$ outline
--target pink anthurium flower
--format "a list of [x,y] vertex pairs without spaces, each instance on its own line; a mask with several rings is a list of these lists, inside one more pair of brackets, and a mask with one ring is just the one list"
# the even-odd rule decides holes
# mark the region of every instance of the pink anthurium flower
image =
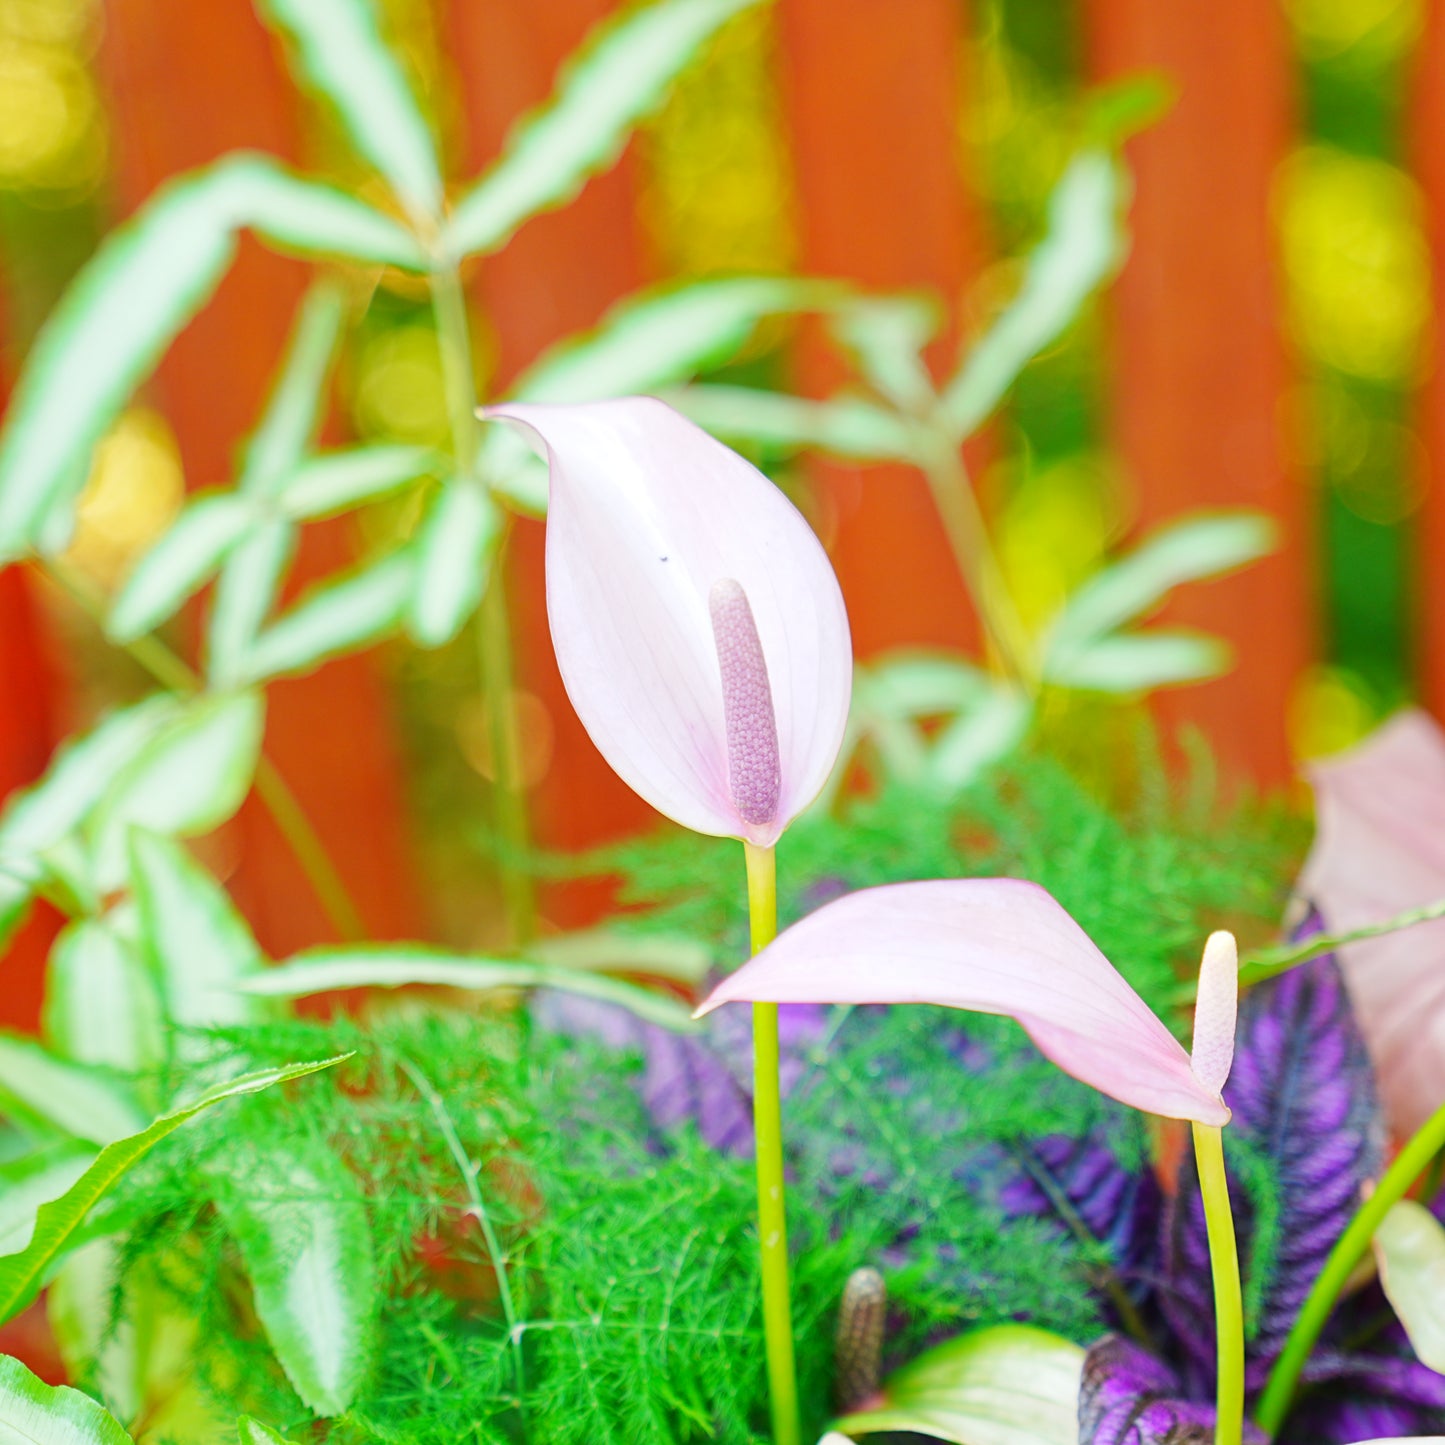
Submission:
[[802,515],[762,473],[663,403],[648,397],[573,405],[507,404],[486,409],[484,415],[522,425],[545,448],[550,474],[546,556],[547,606],[555,649],[566,690],[584,726],[612,768],[655,808],[693,830],[768,846],[823,787],[841,746],[851,692],[851,642],[841,591],[824,550]]
[[[1317,834],[1299,883],[1300,892],[1315,904],[1333,933],[1377,924],[1445,897],[1445,734],[1425,713],[1412,710],[1397,715],[1358,747],[1309,769],[1316,796]],[[1413,1133],[1445,1098],[1445,922],[1438,920],[1346,945],[1340,951],[1341,967],[1380,1082],[1381,1093],[1393,1128],[1403,1138]]]
[[904,883],[863,890],[826,905],[790,928],[716,988],[698,1011],[700,1015],[731,1001],[866,1003],[928,1003],[1011,1017],[1020,1023],[1043,1053],[1068,1073],[1121,1102],[1160,1115],[1221,1127],[1231,1115],[1218,1094],[1229,1068],[1223,1040],[1226,1012],[1232,1053],[1232,1007],[1222,1000],[1227,969],[1216,945],[1221,996],[1206,1004],[1199,1074],[1183,1048],[1065,910],[1041,886],[1015,879],[972,879]]

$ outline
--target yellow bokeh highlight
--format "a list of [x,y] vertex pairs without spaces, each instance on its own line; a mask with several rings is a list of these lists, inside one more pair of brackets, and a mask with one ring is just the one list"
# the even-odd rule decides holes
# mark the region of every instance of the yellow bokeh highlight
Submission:
[[1345,56],[1363,66],[1378,68],[1403,56],[1417,39],[1423,24],[1423,0],[1286,0],[1285,10],[1295,31],[1300,49],[1312,60],[1327,60]]
[[679,79],[657,119],[643,128],[640,138],[644,163],[639,211],[662,272],[680,276],[788,270],[797,252],[792,211],[792,176],[784,138],[786,133],[775,78],[775,15],[763,6],[732,20]]
[[357,357],[352,391],[354,421],[363,435],[420,444],[443,444],[449,437],[440,355],[435,330],[424,324],[405,324],[375,333],[364,342]]
[[98,99],[89,72],[75,53],[66,47],[18,39],[0,31],[0,186],[69,191],[89,187],[98,181],[105,157],[104,132]]
[[1346,750],[1361,741],[1381,720],[1382,710],[1367,684],[1349,669],[1322,666],[1307,670],[1295,684],[1289,705],[1287,722],[1289,739],[1295,756],[1302,760],[1324,757]]
[[89,478],[77,505],[75,531],[65,559],[105,588],[115,584],[134,560],[151,545],[170,524],[183,504],[185,487],[181,461],[175,438],[164,418],[150,409],[137,407],[123,413],[96,450]]
[[1416,187],[1402,171],[1385,163],[1321,146],[1302,149],[1283,166],[1277,189],[1279,223],[1293,332],[1301,348],[1314,360],[1354,376],[1383,383],[1403,383],[1418,374],[1430,311],[1429,255],[1421,227],[1421,201]]
[[1072,591],[1100,566],[1120,523],[1114,485],[1101,460],[1080,454],[1055,463],[1012,486],[994,520],[997,552],[1008,590],[1026,627],[1036,632],[1054,616]]

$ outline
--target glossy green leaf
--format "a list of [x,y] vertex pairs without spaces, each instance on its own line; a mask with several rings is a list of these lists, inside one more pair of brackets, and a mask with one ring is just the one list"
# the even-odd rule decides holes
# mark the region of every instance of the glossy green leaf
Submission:
[[258,691],[203,696],[191,702],[119,771],[90,822],[95,880],[102,893],[120,885],[126,875],[127,830],[136,825],[167,834],[193,836],[208,832],[233,814],[249,790],[260,754],[264,717],[264,699]]
[[132,568],[106,620],[106,633],[114,642],[123,643],[147,634],[172,614],[215,573],[226,556],[256,523],[256,510],[247,498],[232,492],[202,494],[186,506],[174,523]]
[[[299,466],[318,426],[327,383],[345,315],[343,296],[334,286],[314,286],[302,304],[275,384],[260,422],[247,447],[237,489],[256,498],[273,498]],[[230,687],[240,682],[246,652],[270,612],[295,546],[296,528],[289,520],[276,519],[259,527],[232,552],[218,580],[207,636],[207,677],[213,686]]]
[[54,846],[78,828],[102,799],[117,775],[134,761],[150,741],[182,712],[179,700],[160,693],[107,716],[91,732],[66,744],[57,754],[44,776],[32,787],[14,796],[0,818],[0,856],[8,860],[28,859]]
[[1274,547],[1276,534],[1273,522],[1265,514],[1244,511],[1190,516],[1159,529],[1123,557],[1107,565],[1074,592],[1049,628],[1045,649],[1057,651],[1105,635],[1155,609],[1175,587],[1187,582],[1218,576],[1259,558]]
[[[740,277],[706,281],[642,294],[620,302],[590,335],[570,339],[549,351],[517,381],[512,396],[528,401],[573,402],[652,392],[687,379],[698,371],[727,358],[747,339],[765,316],[816,309],[834,303],[842,292],[833,284],[774,277]],[[542,514],[546,507],[546,470],[513,427],[489,426],[485,433],[479,470],[488,483],[524,511]]]
[[32,1040],[0,1032],[0,1097],[6,1099],[9,1111],[80,1140],[106,1145],[145,1124],[131,1091],[108,1074],[61,1059]]
[[1124,253],[1124,235],[1121,222],[1122,188],[1118,162],[1107,152],[1093,149],[1074,158],[1051,197],[1047,235],[1030,257],[1023,283],[1016,298],[971,349],[943,395],[940,416],[960,440],[973,432],[992,412],[1027,363],[1063,333],[1090,294],[1113,273]]
[[242,1416],[237,1420],[239,1445],[293,1445],[289,1438],[249,1416]]
[[[257,1001],[236,991],[237,982],[259,971],[266,962],[252,934],[220,884],[176,842],[137,828],[130,837],[130,876],[140,923],[140,944],[157,985],[165,1017],[183,1030],[242,1025],[258,1018]],[[183,1033],[174,1044],[183,1057],[194,1050]]]
[[327,453],[307,459],[291,473],[277,493],[278,506],[294,520],[311,520],[353,508],[384,497],[422,476],[437,473],[439,456],[429,448],[397,444],[360,447]]
[[1221,675],[1230,667],[1231,650],[1218,639],[1188,632],[1159,630],[1150,632],[1109,636],[1066,648],[1056,648],[1044,658],[1043,675],[1048,682],[1062,686],[1109,693],[1133,693],[1196,682]]
[[554,988],[621,1004],[640,1017],[679,1031],[693,1031],[690,1011],[673,998],[607,976],[550,964],[452,954],[426,945],[379,945],[361,947],[313,949],[243,982],[244,989],[259,996],[293,998],[357,987],[442,986],[466,990]]
[[70,923],[54,942],[48,963],[41,1026],[49,1048],[72,1062],[108,1067],[127,1073],[138,1073],[159,1058],[159,1005],[153,980],[143,965],[132,942],[121,935],[109,920],[83,919]]
[[443,247],[453,257],[495,250],[531,215],[567,202],[578,192],[587,177],[615,163],[633,126],[659,104],[669,85],[720,26],[758,0],[657,0],[598,28],[563,71],[556,92],[544,107],[523,119],[508,137],[502,157],[457,204],[443,236]]
[[1427,1207],[1407,1198],[1391,1206],[1372,1240],[1379,1268],[1381,1284],[1420,1361],[1438,1373],[1445,1374],[1445,1229]]
[[22,1251],[0,1258],[0,1321],[11,1318],[29,1303],[43,1283],[46,1271],[69,1243],[91,1210],[127,1171],[162,1140],[196,1114],[225,1100],[258,1091],[321,1070],[341,1061],[341,1056],[331,1059],[255,1071],[207,1089],[192,1101],[158,1118],[145,1129],[108,1143],[81,1177],[64,1194],[41,1207],[32,1240]]
[[[0,557],[13,557],[36,542],[47,519],[61,517],[85,481],[90,454],[125,402],[183,326],[208,299],[235,254],[237,232],[248,224],[290,248],[354,255],[367,248],[368,226],[400,230],[353,199],[289,175],[267,157],[237,156],[167,186],[129,222],[113,233],[87,264],[43,328],[17,386],[0,441]],[[64,541],[63,525],[51,535],[51,546]]]
[[40,1206],[64,1194],[81,1176],[95,1158],[98,1150],[72,1138],[52,1141],[31,1153],[0,1164],[0,1257],[24,1249],[30,1241]]
[[808,448],[841,458],[862,461],[909,459],[916,454],[914,430],[899,415],[860,398],[842,396],[819,402],[749,387],[703,384],[661,393],[663,399],[722,440],[798,449]]
[[374,0],[262,0],[258,7],[266,20],[284,31],[293,43],[300,71],[309,85],[333,104],[357,151],[381,172],[408,210],[417,218],[437,216],[441,206],[442,182],[433,143],[419,107],[398,62],[380,38]]
[[423,525],[419,541],[414,593],[406,622],[411,636],[422,647],[439,647],[452,639],[478,606],[486,587],[501,531],[502,518],[497,506],[485,489],[464,481],[454,479],[443,488]]
[[860,296],[836,308],[828,317],[829,328],[841,344],[856,357],[861,374],[878,393],[906,411],[925,412],[934,398],[934,387],[922,352],[940,329],[943,314],[936,296],[903,294],[889,296]]
[[369,1371],[375,1349],[378,1290],[372,1238],[363,1200],[356,1184],[336,1154],[320,1141],[300,1135],[268,1150],[236,1183],[228,1165],[216,1174],[214,1200],[222,1222],[238,1245],[251,1283],[256,1311],[277,1358],[300,1398],[317,1415],[330,1418],[345,1412]]
[[396,629],[403,619],[414,583],[415,559],[411,551],[397,551],[338,579],[322,583],[307,591],[297,603],[261,632],[247,654],[243,668],[247,679],[253,681],[309,672],[330,658],[372,644]]
[[0,1440],[18,1445],[134,1445],[129,1434],[109,1412],[88,1396],[72,1388],[47,1386],[15,1358],[0,1354]]
[[1084,1350],[1064,1338],[1033,1326],[1006,1324],[973,1331],[928,1350],[885,1382],[883,1404],[837,1421],[836,1428],[849,1436],[908,1430],[956,1445],[1078,1445],[1078,1402]]

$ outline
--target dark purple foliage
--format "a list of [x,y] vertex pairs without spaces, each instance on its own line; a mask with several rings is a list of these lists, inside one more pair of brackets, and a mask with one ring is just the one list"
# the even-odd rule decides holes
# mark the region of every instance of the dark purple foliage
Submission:
[[[1346,1445],[1363,1440],[1438,1434],[1445,1426],[1445,1379],[1415,1358],[1399,1325],[1392,1322],[1372,1341],[1370,1355],[1317,1350],[1303,1373],[1304,1394],[1280,1433],[1278,1445]],[[1359,1321],[1385,1307],[1382,1293],[1374,1286],[1352,1301],[1348,1312]]]
[[[1216,1413],[1212,1404],[1181,1398],[1181,1381],[1168,1367],[1139,1346],[1116,1334],[1097,1341],[1087,1352],[1083,1370],[1079,1410],[1079,1445],[1214,1445]],[[1266,1436],[1247,1421],[1244,1428],[1244,1445],[1266,1445]]]
[[[1272,1258],[1256,1259],[1253,1208],[1235,1170],[1232,1193],[1246,1277],[1258,1289],[1257,1271],[1266,1270],[1248,1353],[1248,1388],[1259,1389],[1327,1255],[1359,1206],[1362,1187],[1379,1174],[1384,1134],[1371,1065],[1335,961],[1328,954],[1252,989],[1242,1000],[1234,1065],[1224,1096],[1235,1114],[1226,1138],[1244,1144],[1271,1174],[1278,1204],[1277,1242]],[[1192,1157],[1182,1167],[1177,1195],[1167,1223],[1161,1306],[1180,1347],[1180,1361],[1201,1390],[1213,1382],[1214,1330],[1207,1239]],[[1319,931],[1315,918],[1297,936]]]

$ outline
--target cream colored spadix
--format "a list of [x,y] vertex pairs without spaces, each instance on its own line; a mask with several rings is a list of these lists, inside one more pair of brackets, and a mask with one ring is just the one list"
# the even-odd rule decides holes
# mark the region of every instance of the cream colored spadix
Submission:
[[1200,969],[1195,1011],[1191,1068],[1197,1080],[1214,1095],[1221,1096],[1233,1064],[1237,1013],[1238,983],[1238,952],[1235,937],[1229,931],[1216,931],[1207,938]]

